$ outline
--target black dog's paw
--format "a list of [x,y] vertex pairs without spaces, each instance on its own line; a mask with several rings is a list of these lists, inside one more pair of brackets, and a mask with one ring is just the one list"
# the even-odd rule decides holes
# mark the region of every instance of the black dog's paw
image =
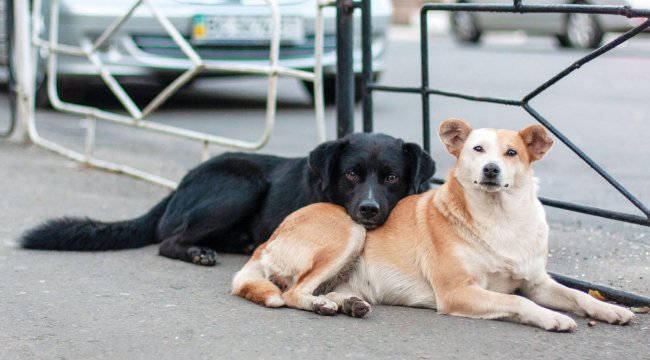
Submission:
[[207,248],[193,246],[188,249],[187,252],[192,263],[203,266],[212,266],[216,265],[217,259],[217,254],[214,250]]
[[343,312],[351,316],[360,318],[366,315],[371,312],[371,305],[365,301],[357,297],[351,297],[344,300],[343,305]]

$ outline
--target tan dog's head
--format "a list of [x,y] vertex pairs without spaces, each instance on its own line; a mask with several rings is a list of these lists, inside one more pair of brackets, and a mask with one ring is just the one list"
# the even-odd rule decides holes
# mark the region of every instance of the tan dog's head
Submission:
[[490,192],[506,191],[518,188],[530,183],[531,176],[530,165],[533,161],[540,160],[552,146],[553,141],[541,125],[531,125],[517,132],[509,130],[497,129],[479,129],[473,130],[468,124],[461,120],[452,118],[444,121],[439,127],[439,136],[449,152],[457,158],[455,173],[457,180],[466,188],[475,188]]

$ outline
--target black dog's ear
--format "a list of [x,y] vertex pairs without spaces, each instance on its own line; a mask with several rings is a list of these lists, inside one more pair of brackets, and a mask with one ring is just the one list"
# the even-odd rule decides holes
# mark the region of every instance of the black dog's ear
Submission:
[[435,172],[435,163],[428,153],[425,152],[418,144],[412,143],[406,143],[402,145],[403,150],[406,151],[410,158],[411,168],[411,180],[412,184],[411,189],[411,193],[419,193],[428,190],[428,182],[433,176]]
[[321,189],[324,190],[329,187],[336,163],[345,146],[348,144],[348,140],[340,140],[329,141],[323,143],[310,152],[308,159],[310,170],[320,178],[321,182]]

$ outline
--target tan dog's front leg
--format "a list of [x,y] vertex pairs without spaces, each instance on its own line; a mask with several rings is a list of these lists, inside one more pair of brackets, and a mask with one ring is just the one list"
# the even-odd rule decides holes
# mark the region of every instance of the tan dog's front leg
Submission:
[[475,318],[490,319],[509,319],[521,323],[533,325],[551,331],[571,331],[576,327],[576,323],[569,317],[542,307],[523,297],[489,291],[475,285],[471,285],[460,288],[452,289],[436,296],[438,304],[438,312],[445,314]]
[[292,289],[282,294],[282,298],[288,307],[310,311],[323,315],[334,315],[338,310],[338,305],[333,301],[322,295],[318,296],[311,295],[310,292],[300,288]]
[[595,319],[601,320],[613,324],[627,325],[634,318],[634,314],[627,309],[600,301],[584,293],[564,286],[558,283],[546,275],[541,281],[534,284],[528,284],[521,289],[524,295],[528,297],[537,304],[559,310],[570,311],[582,316],[587,315]]
[[365,316],[371,312],[371,306],[369,303],[362,299],[360,295],[357,295],[350,285],[346,284],[341,284],[333,291],[324,296],[338,304],[339,311],[351,316],[360,318]]

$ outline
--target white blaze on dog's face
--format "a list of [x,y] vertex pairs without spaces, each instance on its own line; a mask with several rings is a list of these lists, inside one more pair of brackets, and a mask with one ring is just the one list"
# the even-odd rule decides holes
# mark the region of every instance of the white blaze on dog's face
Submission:
[[490,192],[506,191],[528,183],[530,176],[530,164],[534,161],[541,159],[554,143],[541,125],[534,125],[527,127],[518,132],[507,130],[485,129],[472,130],[470,126],[460,119],[448,119],[441,124],[439,134],[448,151],[458,158],[455,174],[459,182],[466,188],[475,188]]

